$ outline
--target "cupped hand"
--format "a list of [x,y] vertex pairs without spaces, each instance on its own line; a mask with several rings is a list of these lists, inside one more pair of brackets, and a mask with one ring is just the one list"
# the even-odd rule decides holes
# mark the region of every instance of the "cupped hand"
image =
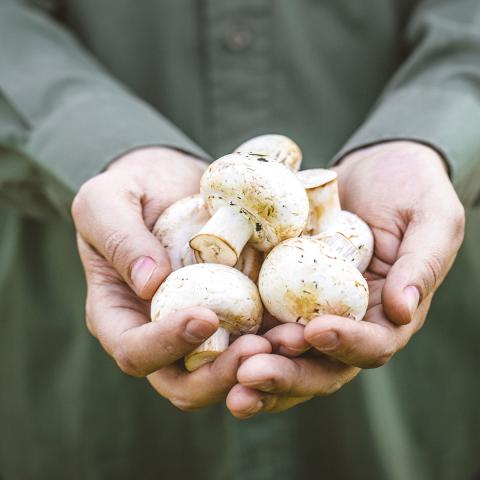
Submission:
[[[304,329],[301,325],[287,324],[274,327],[265,334],[273,346],[273,355],[260,354],[247,359],[241,366],[237,375],[239,383],[229,392],[226,403],[234,415],[244,419],[262,411],[282,411],[318,395],[331,394],[356,376],[362,368],[379,367],[389,361],[393,355],[403,348],[424,323],[433,295],[450,269],[462,242],[464,229],[464,211],[449,179],[444,161],[433,149],[418,143],[402,141],[385,143],[357,151],[347,156],[337,168],[342,207],[361,216],[371,226],[375,239],[374,255],[365,275],[369,284],[370,294],[368,310],[363,321],[356,322],[347,318],[325,315],[312,320]],[[307,356],[301,355],[311,348]]]
[[161,212],[178,199],[198,192],[200,178],[206,166],[202,162],[178,151],[166,148],[146,148],[132,152],[117,160],[104,172],[91,179],[82,186],[72,204],[72,214],[77,231],[78,246],[87,281],[86,319],[88,328],[124,372],[130,375],[147,378],[158,392],[180,408],[192,410],[221,400],[236,382],[236,372],[241,361],[252,354],[270,352],[270,345],[266,339],[249,335],[239,339],[212,363],[190,374],[184,370],[181,359],[214,333],[218,326],[218,319],[214,313],[204,308],[193,308],[172,314],[162,322],[150,322],[149,301],[161,283],[171,271],[167,253],[150,231]]

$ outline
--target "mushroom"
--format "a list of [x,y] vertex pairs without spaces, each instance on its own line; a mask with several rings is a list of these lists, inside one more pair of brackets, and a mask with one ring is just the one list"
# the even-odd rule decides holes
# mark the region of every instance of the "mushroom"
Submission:
[[236,148],[234,152],[258,159],[263,158],[268,161],[276,162],[284,165],[291,170],[295,172],[299,170],[302,159],[302,154],[301,150],[297,144],[287,136],[276,134],[265,134],[253,138],[243,143]]
[[350,212],[341,209],[336,172],[326,169],[311,169],[298,172],[297,176],[306,190],[309,200],[310,212],[306,227],[303,233],[307,235],[316,236],[322,239],[328,243],[330,237],[334,236],[332,242],[336,244],[344,242],[340,237],[336,236],[337,232],[345,237],[359,250],[355,262],[359,271],[364,272],[368,266],[373,255],[374,243],[373,235],[368,225],[358,216]]
[[[317,235],[315,237],[336,248],[346,248],[344,243],[349,242],[356,249],[354,264],[358,270],[362,273],[368,268],[374,252],[374,239],[373,234],[369,226],[358,216],[342,209],[335,218],[335,220],[328,228]],[[343,244],[343,247],[339,246]]]
[[[190,238],[197,233],[206,224],[210,217],[205,200],[198,194],[178,200],[167,208],[158,219],[153,229],[153,234],[158,238],[168,254],[172,270],[176,270],[182,267],[197,263],[194,253],[189,244]],[[249,277],[252,281],[257,282],[260,268],[264,257],[263,253],[247,246],[242,252],[235,267]]]
[[182,267],[196,263],[194,254],[189,245],[190,238],[202,228],[207,222],[210,217],[205,201],[200,195],[194,195],[178,200],[166,209],[164,211],[157,221],[153,229],[153,233],[160,241],[168,254],[172,270],[176,270]]
[[190,246],[194,249],[197,260],[205,262],[220,263],[231,266],[235,265],[244,246],[248,241],[256,250],[267,251],[284,239],[299,235],[304,227],[308,216],[308,198],[302,185],[288,169],[281,164],[261,161],[254,162],[239,154],[230,154],[212,163],[203,175],[201,182],[201,191],[206,199],[209,210],[214,214],[201,231],[190,240]]
[[182,309],[197,306],[202,306],[210,309],[217,314],[220,324],[216,332],[195,350],[185,357],[185,366],[188,371],[192,371],[213,360],[228,348],[230,335],[238,335],[250,333],[256,333],[262,320],[263,308],[256,285],[242,273],[233,268],[216,264],[196,264],[184,267],[171,273],[159,288],[152,299],[151,308],[151,315],[152,321],[161,321],[169,314]]
[[[276,246],[268,255],[261,268],[259,279],[259,290],[264,305],[268,312],[282,322],[295,322],[306,325],[313,317],[324,314],[332,314],[360,320],[364,317],[368,304],[368,285],[361,273],[352,263],[348,250],[343,251],[344,256],[319,239],[312,237],[300,237],[287,240]],[[349,252],[355,254],[356,248]]]
[[189,241],[198,261],[210,263],[219,263],[230,266],[235,265],[243,248],[248,243],[259,251],[266,252],[285,239],[298,236],[305,226],[308,216],[309,205],[305,189],[293,173],[279,163],[260,161],[255,162],[239,154],[231,154],[221,158],[210,165],[202,177],[200,190],[207,202],[209,210],[213,215],[204,227]]

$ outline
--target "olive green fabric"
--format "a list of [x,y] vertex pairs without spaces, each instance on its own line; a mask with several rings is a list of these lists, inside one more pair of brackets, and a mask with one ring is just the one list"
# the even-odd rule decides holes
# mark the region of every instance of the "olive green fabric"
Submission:
[[[42,0],[27,2],[0,0],[0,477],[4,479],[156,479],[160,478],[237,479],[469,479],[480,470],[480,429],[478,364],[480,259],[480,215],[473,207],[480,193],[480,5],[479,0],[309,0],[141,0]],[[352,150],[378,141],[405,138],[430,144],[445,156],[458,192],[469,211],[466,242],[454,268],[435,299],[427,325],[387,367],[363,373],[333,397],[315,399],[287,413],[238,422],[221,406],[194,413],[180,413],[140,380],[124,376],[85,330],[83,315],[85,288],[68,207],[78,187],[123,153],[143,145],[168,145],[202,157],[222,155],[250,136],[271,131],[288,134],[304,148],[306,167],[326,165]]]

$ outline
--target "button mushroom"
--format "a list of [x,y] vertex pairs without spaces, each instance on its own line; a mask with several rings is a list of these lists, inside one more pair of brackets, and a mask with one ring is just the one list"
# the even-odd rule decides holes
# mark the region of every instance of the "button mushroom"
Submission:
[[[172,270],[176,270],[182,267],[197,263],[194,253],[189,244],[190,238],[201,230],[210,217],[205,200],[199,195],[194,195],[179,200],[167,208],[158,219],[153,229],[153,233],[160,241],[168,254]],[[249,277],[252,281],[257,282],[260,268],[264,257],[263,253],[247,246],[242,252],[235,267]]]
[[276,134],[265,134],[253,138],[243,143],[235,149],[235,153],[239,153],[249,156],[247,157],[261,158],[282,164],[291,170],[295,172],[299,170],[302,159],[302,154],[301,150],[297,144],[287,136]]
[[267,161],[260,158],[255,163],[239,154],[230,154],[212,163],[201,178],[201,191],[213,216],[201,230],[189,241],[198,261],[222,264],[232,266],[236,264],[242,250],[248,241],[255,249],[266,252],[285,239],[298,236],[305,226],[308,216],[309,207],[308,198],[304,188],[294,174],[281,164]]
[[324,314],[331,314],[348,317],[360,321],[365,314],[368,304],[368,285],[361,273],[352,264],[348,251],[344,251],[345,256],[342,256],[322,241],[313,237],[300,237],[287,240],[276,246],[268,255],[261,268],[259,279],[259,290],[265,308],[281,322],[297,322],[305,325],[314,317]]
[[185,358],[185,366],[188,371],[192,371],[211,361],[228,348],[230,335],[238,335],[250,333],[256,333],[261,323],[263,308],[256,285],[238,270],[223,265],[209,264],[195,264],[177,270],[169,275],[156,292],[151,302],[151,317],[153,321],[160,321],[170,313],[186,308],[197,306],[202,306],[210,309],[216,313],[219,319],[220,326],[216,332],[199,347]]
[[207,222],[210,217],[205,201],[200,195],[194,195],[179,200],[166,209],[158,219],[153,229],[153,233],[160,241],[168,254],[172,270],[176,270],[182,267],[196,263],[194,254],[189,245],[190,238],[200,230]]
[[[368,225],[358,216],[350,212],[341,209],[336,172],[326,169],[311,169],[298,172],[297,176],[304,186],[309,199],[310,211],[307,225],[303,233],[307,235],[318,236],[327,242],[332,241],[336,246],[343,240],[334,234],[339,233],[352,242],[358,250],[354,263],[361,272],[365,271],[369,264],[373,254],[374,242],[373,235]],[[334,236],[333,241],[329,238]]]

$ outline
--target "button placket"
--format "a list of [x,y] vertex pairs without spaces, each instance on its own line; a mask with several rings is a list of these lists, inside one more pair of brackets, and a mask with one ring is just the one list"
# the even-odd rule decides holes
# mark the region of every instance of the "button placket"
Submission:
[[271,89],[272,59],[272,7],[271,0],[243,0],[239,2],[231,0],[211,0],[205,3],[206,34],[204,38],[207,66],[206,84],[207,92],[207,109],[209,113],[208,127],[211,145],[215,154],[225,154],[238,143],[253,133],[264,131],[268,126],[272,110]]
[[234,24],[226,29],[225,34],[224,32],[223,42],[227,50],[231,52],[242,52],[248,50],[252,45],[255,39],[255,35],[251,28],[245,25],[238,24]]

